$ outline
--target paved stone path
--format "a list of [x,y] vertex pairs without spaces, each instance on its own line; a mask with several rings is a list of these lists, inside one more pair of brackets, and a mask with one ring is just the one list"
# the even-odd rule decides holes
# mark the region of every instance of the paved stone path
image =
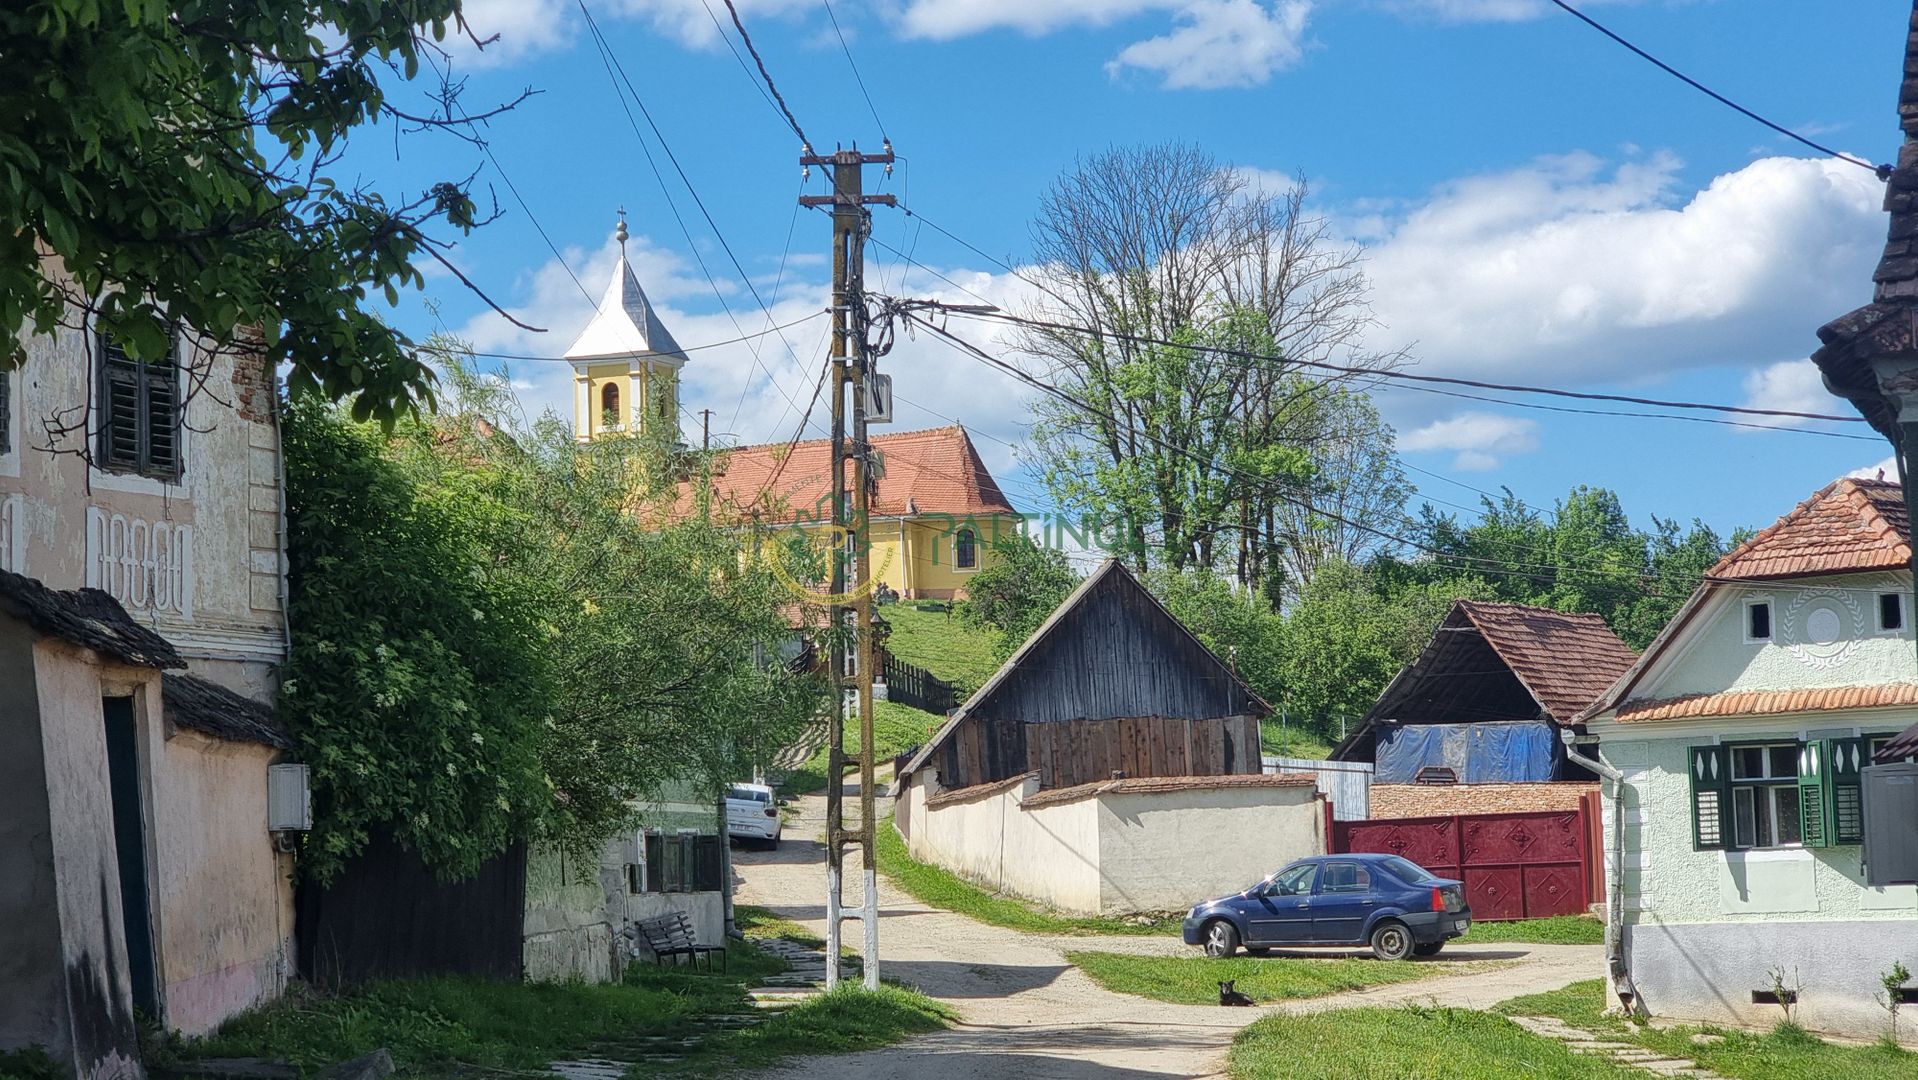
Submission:
[[1717,1074],[1697,1066],[1689,1059],[1670,1058],[1650,1049],[1627,1042],[1605,1039],[1553,1017],[1534,1017],[1514,1016],[1513,1022],[1535,1034],[1562,1042],[1577,1052],[1606,1058],[1619,1064],[1641,1069],[1663,1076],[1695,1078],[1699,1080],[1726,1080]]

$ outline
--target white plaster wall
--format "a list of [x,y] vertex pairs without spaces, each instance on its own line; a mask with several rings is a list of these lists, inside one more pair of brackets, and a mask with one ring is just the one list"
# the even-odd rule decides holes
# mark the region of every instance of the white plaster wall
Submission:
[[526,910],[524,922],[523,965],[528,981],[562,981],[609,982],[615,977],[613,912],[603,876],[608,859],[616,856],[610,842],[599,860],[587,864],[550,846],[536,845],[529,850],[526,873]]
[[[1626,775],[1623,918],[1632,975],[1652,1015],[1702,1021],[1771,1024],[1782,1017],[1775,1005],[1753,1005],[1750,992],[1769,988],[1769,970],[1781,968],[1804,987],[1799,1021],[1815,1029],[1871,1037],[1881,1032],[1884,1016],[1871,997],[1879,988],[1876,975],[1897,959],[1918,970],[1918,890],[1911,886],[1872,889],[1862,884],[1859,846],[1753,851],[1696,851],[1692,847],[1687,748],[1712,741],[1712,730],[1700,727],[1683,736],[1661,724],[1660,739],[1632,739],[1610,727],[1603,737],[1604,758]],[[1611,784],[1604,785],[1607,872],[1616,873],[1621,865],[1613,841]],[[1744,724],[1739,738],[1798,735],[1777,722]]]
[[[1876,631],[1876,592],[1902,590],[1910,601],[1911,575],[1906,572],[1843,575],[1795,581],[1719,587],[1687,634],[1680,649],[1631,694],[1634,699],[1654,699],[1723,691],[1792,689],[1908,682],[1918,663],[1914,658],[1914,629],[1918,612],[1906,611],[1905,628],[1892,634]],[[1745,601],[1767,599],[1772,605],[1773,637],[1768,643],[1745,643]],[[1838,614],[1842,637],[1828,646],[1811,643],[1806,624],[1814,611],[1822,608]]]
[[150,769],[156,907],[160,924],[160,971],[168,1025],[190,1036],[209,1032],[233,1014],[271,1000],[284,991],[295,957],[292,857],[276,852],[267,825],[267,768],[278,756],[277,750],[257,744],[223,741],[184,729],[165,733],[163,724],[149,724],[143,730]]
[[986,797],[925,809],[923,780],[915,775],[904,793],[911,827],[907,847],[916,859],[943,867],[986,887],[1011,892],[1063,910],[1088,913],[1102,910],[1097,860],[1099,848],[1097,807],[1091,799],[1026,812],[1017,802],[1038,790],[1036,777],[1022,786]]
[[44,422],[49,415],[71,415],[96,399],[90,336],[65,328],[27,340],[27,360],[12,374],[13,450],[0,457],[0,503],[9,503],[10,550],[0,561],[57,589],[72,589],[89,583],[89,511],[151,530],[187,529],[191,610],[142,607],[121,593],[135,617],[161,631],[200,673],[252,696],[269,698],[274,688],[272,666],[284,660],[279,434],[272,411],[273,381],[259,360],[220,355],[204,361],[204,386],[186,404],[182,436],[184,474],[177,484],[90,468],[79,452],[92,445],[89,430],[54,434]]
[[1110,794],[1097,797],[1099,833],[1100,909],[1105,912],[1182,911],[1197,901],[1241,891],[1295,859],[1326,852],[1323,804],[1314,786],[1198,789],[1155,794]]

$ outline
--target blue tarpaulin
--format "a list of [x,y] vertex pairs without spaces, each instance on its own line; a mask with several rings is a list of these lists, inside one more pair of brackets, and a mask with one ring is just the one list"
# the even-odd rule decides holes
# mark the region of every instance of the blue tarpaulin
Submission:
[[1542,782],[1558,779],[1563,750],[1554,725],[1546,722],[1491,722],[1483,723],[1414,725],[1380,725],[1377,736],[1375,784],[1404,784],[1416,782],[1420,770],[1429,767],[1451,768],[1459,783]]

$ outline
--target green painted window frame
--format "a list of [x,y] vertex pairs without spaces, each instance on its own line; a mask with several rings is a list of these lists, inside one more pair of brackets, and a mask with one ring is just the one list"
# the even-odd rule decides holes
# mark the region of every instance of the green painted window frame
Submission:
[[1797,844],[1772,844],[1768,848],[1824,848],[1862,844],[1863,831],[1861,769],[1870,763],[1871,743],[1893,733],[1873,733],[1860,736],[1808,740],[1756,739],[1688,747],[1688,758],[1694,850],[1766,850],[1737,844],[1733,795],[1737,787],[1785,786],[1778,780],[1733,780],[1732,753],[1739,748],[1796,744],[1800,750],[1797,780],[1800,838]]

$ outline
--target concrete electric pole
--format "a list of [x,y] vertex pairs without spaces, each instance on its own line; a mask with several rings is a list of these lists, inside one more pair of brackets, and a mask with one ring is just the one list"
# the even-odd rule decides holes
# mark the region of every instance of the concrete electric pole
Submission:
[[[878,913],[875,859],[875,764],[873,746],[873,666],[871,574],[868,508],[873,457],[867,435],[866,388],[871,372],[863,278],[863,253],[870,220],[869,204],[896,205],[895,197],[863,192],[863,170],[868,163],[890,165],[894,157],[889,143],[882,154],[861,154],[856,148],[827,155],[802,154],[801,167],[821,166],[829,171],[834,186],[832,195],[801,196],[802,206],[831,206],[833,235],[832,530],[835,546],[830,590],[831,664],[838,695],[828,726],[827,851],[827,990],[838,986],[843,922],[854,918],[863,924],[864,987],[875,991],[879,985]],[[849,690],[858,718],[859,815],[854,828],[847,828],[842,787],[849,758],[844,749]],[[856,845],[862,854],[863,898],[857,915],[846,912],[842,898],[846,850]],[[848,391],[851,395],[852,433],[848,442],[846,427]],[[851,561],[854,579],[848,588],[847,565]]]

